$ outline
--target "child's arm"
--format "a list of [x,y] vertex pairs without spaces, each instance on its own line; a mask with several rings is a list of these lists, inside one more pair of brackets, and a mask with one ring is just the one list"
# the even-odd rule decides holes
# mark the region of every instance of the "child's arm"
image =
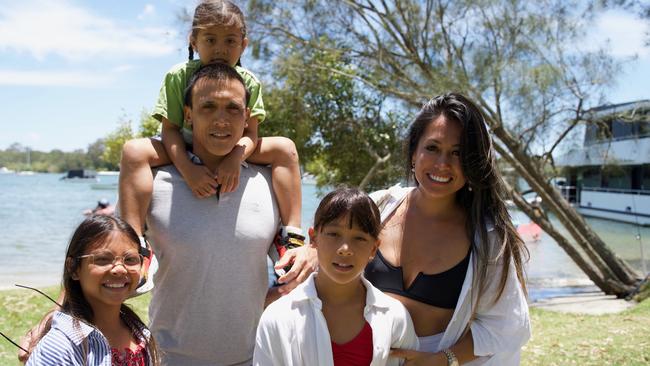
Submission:
[[212,173],[207,167],[194,164],[188,158],[184,141],[179,127],[171,123],[167,118],[162,118],[162,140],[168,155],[171,160],[183,177],[195,196],[203,198],[216,194],[217,183]]
[[221,193],[226,193],[235,191],[238,188],[241,163],[249,158],[255,150],[258,140],[258,126],[259,122],[257,117],[253,116],[247,120],[247,126],[244,130],[243,135],[230,153],[226,155],[217,168],[217,180],[221,187]]

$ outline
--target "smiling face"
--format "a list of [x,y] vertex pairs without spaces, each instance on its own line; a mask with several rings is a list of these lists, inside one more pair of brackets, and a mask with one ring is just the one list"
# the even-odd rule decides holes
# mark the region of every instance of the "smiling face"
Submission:
[[211,63],[222,63],[231,66],[235,66],[245,49],[248,43],[248,39],[244,36],[240,27],[236,25],[228,26],[218,25],[214,25],[198,30],[195,35],[190,37],[190,43],[192,47],[199,55],[201,63],[204,65]]
[[316,233],[313,228],[310,230],[311,244],[317,248],[320,272],[325,275],[333,282],[342,285],[350,283],[359,278],[368,263],[376,253],[378,241],[370,235],[362,230],[354,223],[350,228],[350,219],[347,215],[325,225]]
[[[88,250],[83,255],[93,255],[94,258],[86,257],[82,258],[78,268],[73,275],[73,279],[78,280],[82,289],[85,298],[95,311],[102,308],[119,306],[136,288],[140,278],[139,270],[127,270],[124,264],[124,257],[138,256],[138,246],[125,234],[119,231],[113,231],[103,243]],[[118,256],[123,257],[113,265],[97,265],[104,263],[97,258],[110,258]]]
[[201,158],[204,163],[209,166],[218,161],[232,150],[239,139],[243,136],[243,132],[250,113],[246,105],[246,90],[240,81],[231,79],[219,80],[207,78],[202,78],[196,82],[192,90],[192,106],[185,106],[185,119],[192,128],[193,132],[193,145],[194,153]]
[[435,197],[444,197],[456,194],[465,184],[466,180],[462,170],[460,145],[462,128],[459,122],[447,119],[442,113],[427,125],[411,158],[414,174],[418,183],[418,187],[422,192]]

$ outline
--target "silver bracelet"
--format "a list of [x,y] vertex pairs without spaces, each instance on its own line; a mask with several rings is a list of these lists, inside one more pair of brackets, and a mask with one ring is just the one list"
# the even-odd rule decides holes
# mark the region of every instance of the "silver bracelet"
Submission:
[[445,355],[447,359],[447,365],[450,366],[459,366],[459,363],[457,358],[455,354],[449,349],[443,349],[442,351]]

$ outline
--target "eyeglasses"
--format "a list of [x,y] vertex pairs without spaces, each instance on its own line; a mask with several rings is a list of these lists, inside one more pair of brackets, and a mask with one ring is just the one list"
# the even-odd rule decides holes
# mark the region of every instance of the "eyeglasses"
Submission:
[[143,256],[139,254],[129,253],[122,256],[115,256],[109,253],[99,253],[95,254],[89,254],[76,257],[79,259],[88,258],[93,265],[102,269],[109,270],[118,264],[118,259],[127,271],[134,272],[140,271],[143,261]]

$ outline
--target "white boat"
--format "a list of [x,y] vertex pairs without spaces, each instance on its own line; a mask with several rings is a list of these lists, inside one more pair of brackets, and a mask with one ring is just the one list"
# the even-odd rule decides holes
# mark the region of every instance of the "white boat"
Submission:
[[0,168],[0,174],[13,174],[16,172],[14,171],[9,169],[3,166],[1,167]]
[[91,189],[96,190],[118,190],[118,183],[95,183],[91,184]]
[[635,102],[597,107],[586,112],[585,120],[599,121],[587,125],[582,146],[572,149],[556,160],[558,166],[564,167],[566,177],[555,180],[556,185],[570,202],[575,205],[580,213],[586,216],[596,217],[646,226],[650,226],[650,99]]

